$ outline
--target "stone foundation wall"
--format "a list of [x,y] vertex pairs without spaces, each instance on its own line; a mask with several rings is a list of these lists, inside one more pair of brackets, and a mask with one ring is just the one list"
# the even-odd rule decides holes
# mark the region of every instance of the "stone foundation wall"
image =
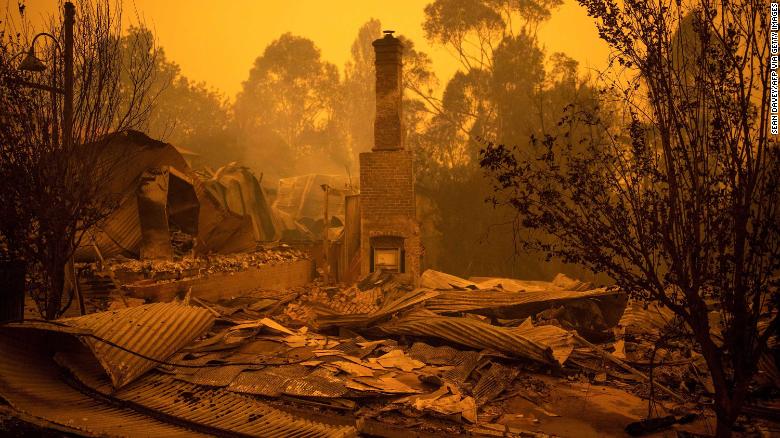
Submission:
[[313,265],[311,260],[299,260],[297,261],[263,266],[239,272],[231,273],[215,274],[203,277],[158,284],[134,286],[126,286],[132,296],[153,301],[169,301],[176,296],[183,296],[192,286],[192,296],[205,299],[212,302],[238,296],[254,290],[283,290],[294,287],[303,286],[312,280]]

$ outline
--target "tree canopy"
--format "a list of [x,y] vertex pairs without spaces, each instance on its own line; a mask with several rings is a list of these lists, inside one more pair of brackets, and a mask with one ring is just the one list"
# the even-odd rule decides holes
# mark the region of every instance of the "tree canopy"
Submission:
[[533,140],[530,148],[488,144],[481,152],[481,164],[491,175],[496,195],[493,201],[512,207],[523,227],[538,231],[527,243],[546,253],[609,275],[625,290],[643,298],[659,301],[686,322],[709,369],[714,383],[718,436],[729,436],[769,336],[777,333],[778,276],[780,263],[780,147],[768,132],[769,38],[764,3],[754,0],[729,2],[699,1],[579,0],[596,22],[601,36],[616,53],[616,81],[604,89],[599,107],[570,106],[561,121]]

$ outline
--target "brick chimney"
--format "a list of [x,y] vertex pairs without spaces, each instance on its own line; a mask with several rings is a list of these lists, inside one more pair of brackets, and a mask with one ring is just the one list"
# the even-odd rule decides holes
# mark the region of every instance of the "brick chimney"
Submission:
[[392,31],[385,31],[385,36],[373,42],[376,55],[376,98],[375,143],[371,152],[360,153],[361,274],[365,275],[379,269],[399,273],[402,280],[415,285],[419,282],[421,253],[420,230],[416,217],[413,158],[412,153],[404,148],[402,122],[402,55],[403,47],[400,41],[392,36]]
[[402,129],[402,96],[403,92],[402,75],[402,53],[403,47],[399,39],[392,36],[393,31],[385,31],[385,37],[372,42],[375,50],[376,84],[376,116],[374,124],[374,130],[375,142],[373,150],[397,150],[404,149]]

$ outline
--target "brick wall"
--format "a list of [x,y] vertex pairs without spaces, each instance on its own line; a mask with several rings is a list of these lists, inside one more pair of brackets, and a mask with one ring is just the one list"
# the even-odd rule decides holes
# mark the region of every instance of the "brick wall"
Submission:
[[405,252],[405,262],[408,283],[416,284],[419,276],[421,252],[419,225],[416,219],[416,206],[414,188],[413,159],[411,152],[404,150],[376,150],[360,154],[360,184],[361,242],[361,271],[364,275],[370,272],[371,248],[371,239],[379,237],[399,237],[403,239],[403,248]]
[[399,40],[388,34],[384,37],[373,42],[375,50],[376,86],[376,107],[374,127],[374,143],[373,150],[396,150],[403,149],[402,108],[402,55],[403,47]]
[[414,175],[412,154],[408,151],[402,150],[395,151],[377,151],[360,154],[360,179],[361,215],[365,218],[392,217],[396,216],[415,217]]

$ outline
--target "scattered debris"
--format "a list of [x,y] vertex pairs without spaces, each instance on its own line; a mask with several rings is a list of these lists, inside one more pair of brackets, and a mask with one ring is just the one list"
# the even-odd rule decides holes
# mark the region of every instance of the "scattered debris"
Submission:
[[[142,304],[130,298],[115,310],[52,322],[28,321],[1,329],[0,338],[23,337],[31,350],[45,352],[56,335],[70,340],[60,348],[53,343],[53,356],[39,360],[53,385],[63,369],[76,381],[76,393],[100,407],[109,402],[143,414],[165,419],[178,427],[207,434],[285,435],[290,430],[307,430],[306,436],[353,436],[359,432],[391,437],[411,428],[433,434],[470,434],[474,436],[556,436],[572,413],[571,403],[594,404],[591,392],[630,398],[636,407],[621,425],[609,425],[608,430],[667,428],[666,416],[673,415],[672,427],[683,427],[679,412],[666,410],[658,404],[696,400],[681,384],[667,384],[677,375],[666,371],[698,366],[697,361],[682,362],[675,353],[664,353],[666,368],[637,360],[635,343],[647,342],[656,331],[639,329],[653,324],[636,323],[650,320],[634,302],[621,312],[604,307],[625,305],[625,294],[607,289],[584,290],[581,282],[560,277],[553,283],[534,282],[535,289],[506,291],[506,279],[471,281],[438,273],[428,273],[427,286],[414,290],[395,281],[393,276],[379,271],[349,287],[313,283],[281,291],[259,290],[213,301],[189,294],[170,303]],[[597,342],[583,336],[589,327],[581,314],[577,325],[559,315],[584,312],[607,327],[601,331],[614,337]],[[646,403],[631,393],[650,396],[650,370],[659,418],[646,420]],[[16,401],[12,384],[0,376],[0,396]],[[17,351],[7,342],[0,342],[0,356]],[[40,417],[59,421],[51,412],[39,411]],[[706,378],[706,369],[696,369]],[[548,319],[554,309],[558,316]],[[556,394],[569,394],[562,400]]]
[[175,261],[161,260],[137,260],[117,257],[107,261],[107,268],[126,284],[136,281],[149,280],[160,282],[190,278],[209,274],[239,272],[255,267],[300,260],[309,258],[303,251],[284,246],[277,246],[272,248],[261,248],[251,252],[222,255],[216,254],[195,258],[187,256]]
[[527,358],[549,364],[557,364],[550,348],[534,342],[511,330],[468,318],[440,316],[427,311],[420,311],[378,326],[378,329],[387,334],[435,337],[473,348],[488,348],[514,356]]

